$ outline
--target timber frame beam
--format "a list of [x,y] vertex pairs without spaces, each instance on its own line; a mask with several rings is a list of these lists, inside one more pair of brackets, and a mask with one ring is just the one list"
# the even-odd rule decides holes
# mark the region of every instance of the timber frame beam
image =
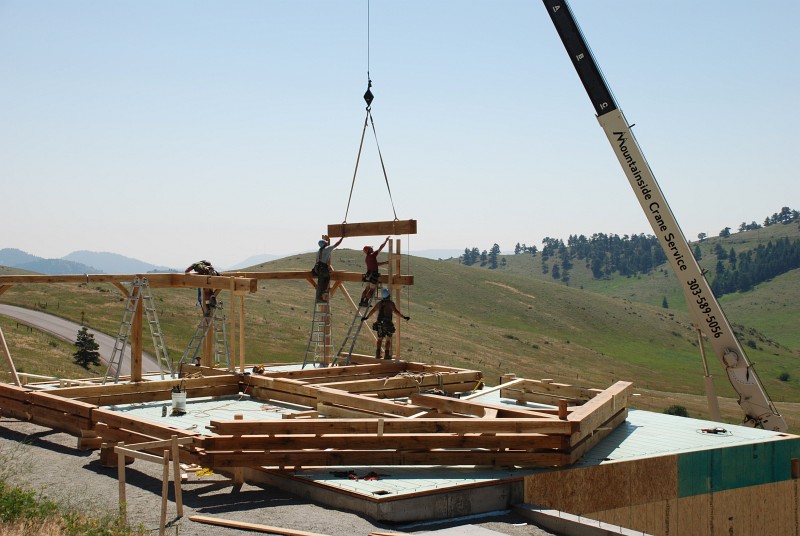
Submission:
[[100,283],[108,283],[116,286],[131,282],[136,278],[146,278],[150,287],[155,288],[191,288],[230,289],[232,285],[234,292],[244,294],[257,292],[257,281],[239,276],[233,277],[233,282],[231,275],[211,276],[177,273],[150,273],[148,274],[93,274],[71,275],[8,275],[0,276],[0,289],[6,285],[23,284],[42,284],[65,283],[79,284]]

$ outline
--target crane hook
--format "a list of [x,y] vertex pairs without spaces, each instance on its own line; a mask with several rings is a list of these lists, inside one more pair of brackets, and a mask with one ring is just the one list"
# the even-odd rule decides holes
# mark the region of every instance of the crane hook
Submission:
[[363,97],[365,101],[367,104],[367,110],[369,110],[371,106],[371,104],[374,98],[374,96],[371,91],[372,84],[371,79],[368,79],[368,88]]

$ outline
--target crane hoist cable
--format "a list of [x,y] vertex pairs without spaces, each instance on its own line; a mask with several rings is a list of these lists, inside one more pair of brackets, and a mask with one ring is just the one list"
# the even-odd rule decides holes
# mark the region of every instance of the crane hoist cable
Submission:
[[368,76],[368,87],[363,97],[367,104],[366,109],[366,114],[363,128],[356,162],[349,196],[344,220],[343,223],[347,223],[347,218],[351,201],[363,147],[364,140],[368,125],[371,125],[383,173],[395,220],[398,220],[395,208],[384,162],[378,141],[374,120],[371,113],[371,105],[374,99],[373,93],[371,92],[372,82]]

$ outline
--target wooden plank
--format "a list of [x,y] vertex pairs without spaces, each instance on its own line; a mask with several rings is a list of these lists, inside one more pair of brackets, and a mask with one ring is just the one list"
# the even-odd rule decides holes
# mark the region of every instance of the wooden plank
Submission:
[[518,409],[500,405],[487,404],[429,394],[416,393],[409,396],[410,401],[419,406],[436,409],[451,413],[459,413],[483,417],[487,415],[487,410],[492,410],[495,415],[505,418],[529,418],[533,417],[552,418],[552,414],[540,413],[535,410]]
[[130,430],[110,427],[104,423],[100,422],[95,424],[94,429],[97,434],[101,437],[104,443],[114,445],[120,442],[131,443],[138,443],[158,440],[155,437],[146,435],[142,433]]
[[92,410],[96,408],[94,405],[83,402],[57,396],[49,392],[35,391],[30,394],[30,400],[32,404],[54,410],[79,416],[86,419],[90,419]]
[[47,427],[68,432],[73,435],[79,435],[81,430],[92,428],[92,423],[90,419],[37,405],[31,404],[28,411],[30,416],[28,420],[37,424]]
[[525,397],[529,397],[537,395],[572,399],[589,400],[601,392],[601,389],[589,388],[560,383],[539,380],[523,379],[523,381],[515,383],[514,387],[509,387],[507,391],[501,391],[501,397],[514,399],[518,396]]
[[465,371],[434,374],[397,375],[392,377],[376,379],[357,380],[317,385],[329,387],[355,393],[379,392],[397,389],[413,388],[418,391],[423,388],[444,388],[448,384],[471,382],[474,386],[483,378],[479,372]]
[[567,464],[568,456],[558,452],[545,453],[512,451],[508,452],[451,450],[420,451],[364,450],[343,450],[319,451],[295,451],[260,453],[262,452],[219,453],[203,454],[201,459],[204,466],[217,468],[267,466],[333,466],[356,465],[473,465],[543,467],[561,466]]
[[[571,431],[571,423],[552,419],[533,418],[529,419],[494,419],[453,418],[432,420],[418,419],[383,419],[384,433],[509,433],[540,433],[569,435]],[[222,435],[326,434],[377,433],[379,419],[324,419],[313,419],[261,421],[235,421],[211,420],[209,428]]]
[[307,381],[314,379],[321,379],[328,378],[335,379],[352,376],[380,374],[391,374],[393,375],[406,370],[405,362],[389,361],[384,363],[340,366],[321,368],[314,368],[290,371],[268,372],[259,376],[275,378],[283,378]]
[[139,394],[153,392],[170,392],[174,386],[184,383],[187,389],[197,390],[197,396],[206,396],[202,392],[203,388],[222,385],[238,386],[241,378],[236,374],[226,372],[226,374],[196,378],[174,379],[100,385],[91,385],[50,389],[47,393],[66,398],[76,398],[128,393]]
[[278,378],[255,376],[250,375],[250,385],[257,387],[261,387],[303,396],[312,397],[316,397],[316,389],[307,385],[304,381],[290,378],[276,377]]
[[168,439],[173,434],[182,437],[191,437],[197,435],[196,433],[167,426],[160,425],[144,419],[140,419],[109,410],[99,408],[93,412],[92,416],[95,423],[105,422],[109,427],[131,430],[150,436],[149,440]]
[[576,444],[570,439],[571,448],[570,449],[570,463],[576,463],[582,456],[606,437],[617,427],[624,422],[628,414],[627,408],[623,408],[609,420],[594,430],[589,436],[584,438],[580,443]]
[[377,236],[417,234],[417,221],[412,219],[410,220],[401,220],[370,222],[356,223],[329,224],[327,233],[331,238],[336,237]]
[[29,420],[31,415],[30,410],[31,406],[29,403],[19,400],[8,398],[0,398],[0,413],[5,416],[25,421]]
[[198,438],[194,437],[186,437],[180,438],[162,440],[150,441],[141,443],[127,444],[123,447],[132,450],[139,450],[157,448],[163,448],[172,446],[174,444],[185,445],[194,443]]
[[317,417],[334,418],[368,418],[372,417],[376,418],[387,417],[387,413],[376,412],[364,409],[360,409],[326,403],[319,403],[315,412]]
[[412,449],[432,449],[445,448],[526,450],[545,449],[566,449],[568,445],[564,436],[551,436],[533,433],[521,434],[493,434],[489,435],[473,434],[388,434],[378,435],[370,434],[283,435],[269,436],[265,435],[251,436],[207,436],[202,439],[199,446],[207,452],[216,451],[255,450],[263,451],[317,449],[397,449],[400,444],[403,450]]
[[0,384],[0,397],[12,399],[25,402],[30,402],[30,395],[33,391],[29,388],[5,384]]
[[278,390],[270,389],[262,387],[252,387],[250,395],[253,399],[261,401],[269,401],[280,402],[312,408],[316,405],[316,398],[307,396],[293,394]]
[[524,381],[524,379],[515,379],[510,381],[487,389],[483,389],[465,397],[460,398],[463,400],[467,400],[497,391],[502,389],[506,389]]
[[[416,393],[420,392],[420,388],[416,386],[410,386],[408,387],[401,387],[372,392],[362,393],[362,395],[393,399],[404,398]],[[474,381],[463,383],[449,383],[441,386],[448,396],[456,393],[462,393],[471,392],[475,385]],[[432,389],[434,386],[426,386],[425,389]]]
[[381,400],[352,394],[332,388],[321,388],[316,389],[316,399],[317,403],[328,403],[360,409],[405,417],[409,417],[419,412],[421,408],[394,401]]
[[[100,396],[76,397],[72,400],[80,401],[100,407],[114,405],[160,401],[166,401],[171,400],[171,391],[154,391],[156,392],[133,393],[129,393],[117,395],[112,394]],[[194,389],[187,389],[188,399],[199,397],[232,396],[238,395],[239,391],[238,385],[219,385],[219,386]]]
[[0,276],[0,285],[7,284],[42,284],[65,283],[83,284],[98,283],[129,283],[136,277],[146,277],[151,288],[199,288],[228,289],[231,285],[230,280],[233,279],[233,285],[236,291],[253,293],[257,291],[257,281],[242,277],[220,276],[208,276],[193,274],[163,274],[150,273],[146,274],[93,274],[71,275],[10,275]]
[[129,449],[124,447],[116,446],[113,451],[118,454],[123,454],[124,456],[150,462],[161,463],[163,459],[162,457],[147,453]]
[[576,430],[571,439],[571,444],[576,445],[586,437],[592,434],[599,425],[607,421],[621,410],[627,406],[627,398],[632,389],[632,383],[619,381],[583,405],[576,408],[568,415],[567,421],[576,425]]
[[414,373],[440,373],[463,372],[473,373],[483,375],[480,371],[447,366],[408,361],[403,361],[407,372]]
[[271,526],[252,523],[229,520],[200,515],[188,516],[191,521],[239,529],[283,535],[288,536],[326,536],[322,534]]

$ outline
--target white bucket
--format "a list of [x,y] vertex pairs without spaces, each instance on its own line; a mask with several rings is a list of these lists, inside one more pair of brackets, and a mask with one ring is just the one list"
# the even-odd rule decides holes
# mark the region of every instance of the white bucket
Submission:
[[186,406],[187,394],[184,390],[183,392],[171,392],[172,400],[172,413],[186,413]]

